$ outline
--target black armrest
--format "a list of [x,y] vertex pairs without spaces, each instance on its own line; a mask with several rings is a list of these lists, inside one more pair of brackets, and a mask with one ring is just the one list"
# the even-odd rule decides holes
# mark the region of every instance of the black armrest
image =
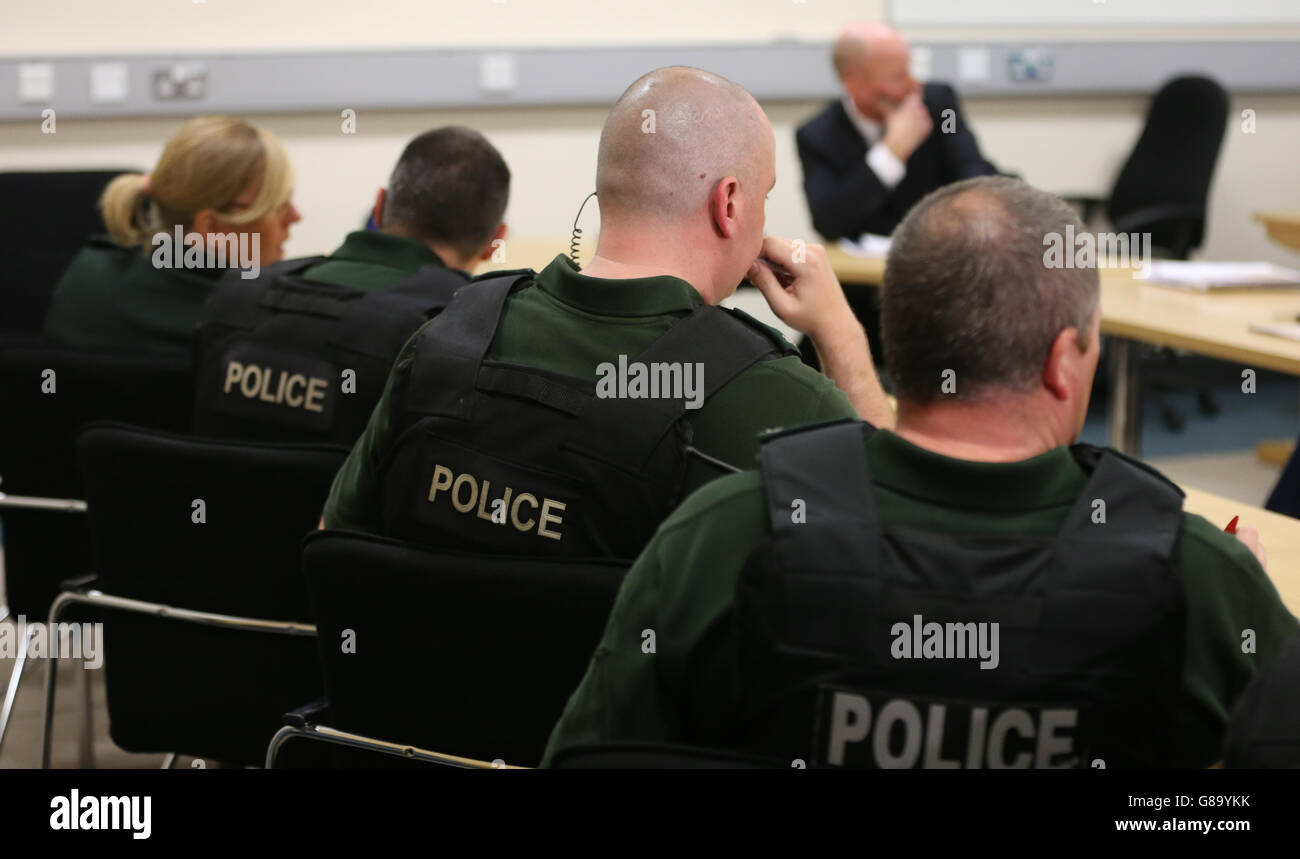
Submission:
[[312,725],[327,721],[326,717],[328,712],[327,701],[322,698],[297,708],[285,714],[283,720],[285,724],[300,729],[305,729]]
[[1203,222],[1205,217],[1205,207],[1194,204],[1161,204],[1132,211],[1117,219],[1114,226],[1116,232],[1138,232],[1155,224],[1177,221]]
[[1104,209],[1109,202],[1109,198],[1086,194],[1060,194],[1059,196],[1067,203],[1080,212],[1080,216],[1086,225],[1092,222],[1094,216]]
[[61,591],[71,591],[82,592],[91,589],[97,581],[97,574],[93,573],[89,573],[84,575],[64,580],[60,584]]
[[1161,245],[1174,259],[1187,259],[1197,240],[1193,237],[1203,229],[1205,218],[1205,207],[1194,204],[1162,204],[1132,211],[1117,220],[1113,226],[1117,233],[1147,233],[1154,225],[1169,224],[1175,228],[1171,239],[1166,239]]

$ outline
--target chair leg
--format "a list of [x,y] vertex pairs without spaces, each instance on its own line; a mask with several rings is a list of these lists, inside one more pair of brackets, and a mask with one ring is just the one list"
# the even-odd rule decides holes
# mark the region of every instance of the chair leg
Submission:
[[91,690],[90,673],[85,666],[85,660],[81,658],[79,662],[78,683],[80,690],[80,699],[81,707],[79,727],[79,767],[83,769],[94,769],[93,740],[93,711]]
[[15,622],[18,645],[18,649],[3,703],[0,707],[0,751],[2,751],[13,707],[26,666],[28,647],[27,636],[28,632],[26,624],[19,622]]
[[281,747],[290,739],[296,736],[308,736],[307,732],[292,726],[283,726],[273,736],[268,746],[268,750],[264,766],[265,770],[275,769],[276,761]]

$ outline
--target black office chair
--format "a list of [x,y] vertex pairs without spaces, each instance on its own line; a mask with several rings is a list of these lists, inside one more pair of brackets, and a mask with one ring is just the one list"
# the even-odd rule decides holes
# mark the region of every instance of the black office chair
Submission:
[[[62,581],[86,574],[91,568],[89,532],[85,521],[82,485],[74,454],[74,435],[83,424],[95,419],[116,419],[181,432],[189,426],[192,384],[189,363],[97,354],[9,342],[0,346],[0,506],[5,564],[5,598],[0,609],[0,621],[10,614],[36,620],[44,619]],[[20,648],[0,712],[0,746],[3,741],[21,679],[28,665],[25,648]],[[19,639],[26,633],[20,622]]]
[[[1203,242],[1211,181],[1226,131],[1229,96],[1218,82],[1203,76],[1180,76],[1163,85],[1152,100],[1141,135],[1119,173],[1108,198],[1067,194],[1066,199],[1080,208],[1084,222],[1092,224],[1103,210],[1111,231],[1124,234],[1151,233],[1153,256],[1184,260]],[[1199,408],[1205,414],[1216,414],[1220,409],[1204,379],[1216,376],[1209,360],[1178,355],[1169,349],[1155,348],[1144,350],[1140,371],[1157,397],[1163,421],[1171,431],[1183,428],[1186,418],[1169,400],[1170,393],[1194,388]]]
[[96,204],[109,180],[129,170],[15,172],[0,173],[0,258],[5,260],[6,271],[0,290],[0,334],[40,334],[53,290],[59,277],[88,238],[106,230]]
[[573,746],[558,750],[549,766],[556,769],[756,769],[793,768],[796,764],[728,750],[665,744],[631,743]]
[[1230,719],[1225,745],[1224,765],[1228,768],[1271,769],[1279,768],[1300,769],[1300,634],[1294,636],[1281,648],[1272,661],[1238,699]]
[[[305,444],[251,444],[190,438],[113,423],[95,423],[84,429],[77,439],[77,458],[82,467],[98,580],[60,595],[50,610],[52,624],[71,605],[103,622],[106,647],[105,673],[110,736],[127,751],[178,753],[243,765],[259,765],[285,710],[322,694],[313,628],[298,561],[300,539],[314,529],[332,480],[348,453],[343,447]],[[50,664],[42,758],[48,764],[55,672]]]
[[[399,756],[416,757],[455,766],[538,765],[553,726],[583,675],[602,632],[627,566],[615,561],[511,558],[454,553],[365,535],[325,530],[311,535],[304,544],[302,562],[316,622],[327,709],[281,730],[267,751],[268,766],[273,766],[280,746],[293,737],[308,737]],[[354,640],[355,652],[344,645]]]

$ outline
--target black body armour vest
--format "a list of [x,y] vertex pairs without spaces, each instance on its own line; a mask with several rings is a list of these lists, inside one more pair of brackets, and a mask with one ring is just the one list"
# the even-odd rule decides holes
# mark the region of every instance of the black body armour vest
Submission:
[[[682,383],[662,398],[599,397],[594,378],[576,378],[535,368],[485,359],[510,293],[531,284],[533,272],[523,271],[473,282],[438,318],[421,329],[407,385],[393,400],[402,407],[395,444],[385,457],[382,472],[385,535],[465,551],[537,556],[634,558],[681,497],[692,429]],[[679,320],[642,353],[627,358],[653,371],[657,365],[704,366],[697,394],[706,399],[749,366],[766,357],[793,353],[788,346],[745,315],[705,305]]]
[[230,278],[221,282],[206,304],[196,333],[194,434],[268,441],[320,441],[351,445],[362,432],[383,391],[392,364],[405,342],[422,324],[448,304],[454,292],[468,282],[460,273],[431,264],[391,287],[370,291],[303,280],[301,273],[324,258],[316,257],[280,262],[264,268],[257,279]]
[[1217,750],[1173,749],[1166,731],[1181,688],[1185,627],[1185,599],[1170,560],[1181,524],[1182,492],[1156,473],[1108,449],[1076,444],[1070,451],[1091,476],[1057,535],[959,535],[885,525],[878,515],[864,445],[868,425],[842,422],[772,436],[759,452],[771,533],[750,557],[736,587],[740,711],[727,744],[813,765],[897,768],[1143,767],[1203,765]]

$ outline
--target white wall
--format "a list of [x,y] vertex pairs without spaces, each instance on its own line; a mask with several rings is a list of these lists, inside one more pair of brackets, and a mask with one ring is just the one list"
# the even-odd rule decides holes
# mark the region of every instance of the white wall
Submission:
[[[114,0],[56,0],[22,5],[0,30],[0,56],[211,50],[438,44],[717,42],[789,36],[826,40],[845,19],[883,14],[884,0],[510,0],[277,0]],[[408,138],[430,127],[454,122],[480,128],[502,151],[515,174],[508,218],[515,236],[567,235],[577,207],[594,185],[594,160],[603,107],[431,111],[361,111],[355,136],[341,134],[336,112],[253,116],[283,138],[298,168],[296,202],[304,215],[287,248],[292,255],[327,251],[358,224]],[[985,152],[994,162],[1049,190],[1104,193],[1139,133],[1145,101],[1132,96],[968,99],[966,107]],[[1242,95],[1234,98],[1231,123],[1215,182],[1205,257],[1262,258],[1300,267],[1300,256],[1270,244],[1249,214],[1256,209],[1300,209],[1300,95]],[[0,123],[0,169],[153,165],[164,139],[181,121],[171,119],[59,120],[56,135],[42,135],[37,121]],[[777,137],[777,185],[767,209],[770,233],[812,237],[793,140],[794,127],[820,107],[811,102],[765,104]],[[1071,37],[1154,38],[1300,38],[1300,31],[1256,28],[1092,30],[1073,28]],[[1026,31],[915,31],[913,37],[1024,38]],[[1257,111],[1257,133],[1243,134],[1237,118],[1245,107]],[[1067,34],[1035,30],[1044,39]]]

